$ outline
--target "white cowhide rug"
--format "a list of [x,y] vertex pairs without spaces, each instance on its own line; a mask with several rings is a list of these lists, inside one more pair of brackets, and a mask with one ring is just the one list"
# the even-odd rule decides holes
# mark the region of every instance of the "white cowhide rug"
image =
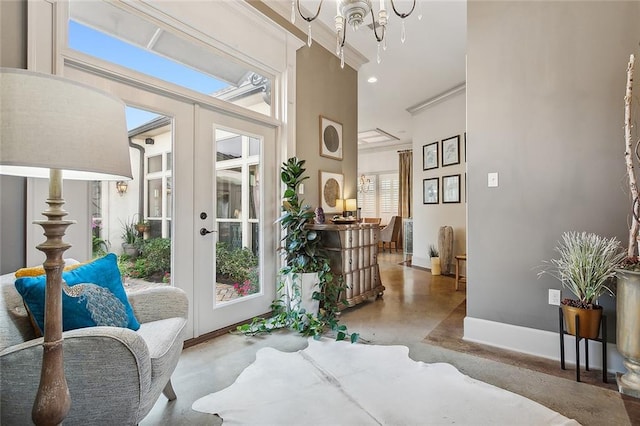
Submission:
[[309,348],[293,353],[281,352],[271,348],[262,348],[257,352],[256,361],[244,370],[233,384],[227,388],[199,399],[192,406],[193,410],[220,415],[224,424],[317,425],[434,425],[447,424],[470,425],[579,425],[576,421],[567,418],[531,400],[464,375],[451,365],[444,363],[429,364],[412,360],[408,357],[409,349],[404,346],[382,346],[309,339]]

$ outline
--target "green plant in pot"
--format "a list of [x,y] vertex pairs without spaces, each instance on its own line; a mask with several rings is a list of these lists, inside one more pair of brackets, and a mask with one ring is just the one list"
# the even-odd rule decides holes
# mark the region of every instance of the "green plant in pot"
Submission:
[[616,269],[624,256],[618,240],[614,238],[605,238],[593,233],[581,232],[565,232],[555,250],[559,254],[558,258],[547,261],[538,275],[549,274],[558,279],[564,287],[568,289],[575,295],[576,299],[564,298],[561,303],[566,326],[568,333],[575,335],[576,331],[575,317],[579,316],[579,336],[587,338],[597,338],[599,334],[600,322],[602,314],[602,307],[597,304],[598,298],[605,294],[614,295],[609,286],[616,273]]
[[305,174],[304,161],[294,157],[284,162],[281,167],[281,181],[286,187],[283,196],[282,214],[277,221],[281,226],[283,233],[280,250],[284,258],[284,265],[280,271],[281,280],[278,291],[280,297],[271,304],[273,316],[267,319],[257,318],[250,323],[238,327],[238,331],[251,335],[270,332],[275,329],[286,327],[315,338],[320,338],[325,331],[330,330],[335,331],[337,340],[342,340],[348,337],[354,343],[359,337],[357,333],[348,333],[346,326],[339,324],[338,315],[341,295],[344,289],[341,280],[334,277],[327,254],[320,244],[320,233],[308,227],[315,216],[314,210],[298,197],[300,184],[308,178]]
[[133,258],[137,257],[139,253],[138,247],[136,246],[138,239],[138,232],[136,228],[135,220],[125,220],[124,223],[121,219],[122,232],[121,236],[123,243],[122,241],[123,252],[129,256]]

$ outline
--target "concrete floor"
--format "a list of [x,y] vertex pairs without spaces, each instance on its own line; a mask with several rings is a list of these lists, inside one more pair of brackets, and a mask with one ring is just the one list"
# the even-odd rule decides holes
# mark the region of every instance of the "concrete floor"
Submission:
[[[385,253],[379,256],[382,281],[386,288],[383,299],[369,301],[343,312],[342,321],[352,331],[359,332],[362,338],[372,344],[400,344],[409,347],[411,359],[427,362],[448,362],[469,376],[525,396],[585,425],[619,425],[640,424],[640,405],[636,399],[621,396],[612,384],[606,385],[597,381],[598,371],[581,383],[574,382],[574,372],[561,372],[558,363],[478,345],[470,346],[460,340],[464,312],[465,286],[455,292],[453,277],[433,276],[427,271],[402,265],[402,255]],[[255,360],[255,354],[260,348],[271,347],[284,351],[296,351],[307,347],[307,340],[294,333],[283,331],[267,336],[255,337],[227,334],[184,350],[172,380],[178,399],[170,403],[162,395],[142,425],[217,425],[222,423],[218,417],[190,410],[192,403],[203,396],[231,385],[242,371]],[[251,395],[247,395],[247,404],[251,404]],[[477,423],[482,424],[481,412]]]

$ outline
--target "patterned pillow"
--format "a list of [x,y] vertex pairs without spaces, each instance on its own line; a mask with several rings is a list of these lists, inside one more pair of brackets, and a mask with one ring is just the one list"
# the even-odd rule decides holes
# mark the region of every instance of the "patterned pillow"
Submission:
[[[65,270],[62,275],[63,283],[62,297],[63,313],[63,331],[92,326],[108,326],[125,327],[134,330],[138,330],[140,326],[127,299],[117,264],[116,254],[110,253],[103,257],[69,270]],[[46,275],[38,276],[23,276],[15,281],[16,290],[22,295],[23,299],[40,330],[44,330],[44,316]]]

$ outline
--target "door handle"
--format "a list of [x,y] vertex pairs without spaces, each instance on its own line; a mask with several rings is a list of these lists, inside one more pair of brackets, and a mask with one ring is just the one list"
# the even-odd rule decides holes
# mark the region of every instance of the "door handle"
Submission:
[[218,232],[214,230],[206,230],[208,229],[204,228],[205,227],[201,228],[199,232],[200,234],[200,235],[204,236],[211,233]]

